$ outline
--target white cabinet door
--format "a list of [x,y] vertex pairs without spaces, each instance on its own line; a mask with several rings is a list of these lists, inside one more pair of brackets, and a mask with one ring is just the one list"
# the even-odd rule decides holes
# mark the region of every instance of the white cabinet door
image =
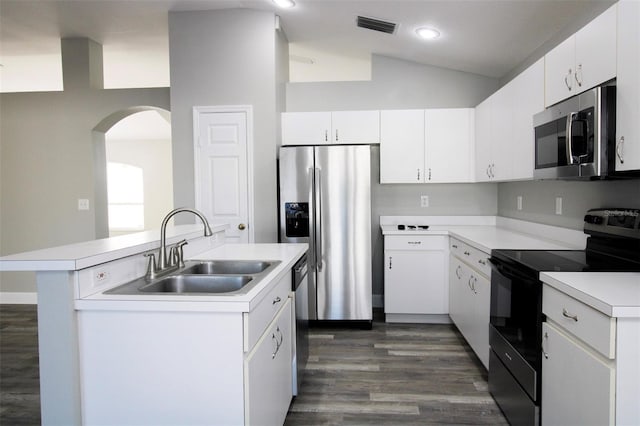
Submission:
[[562,100],[580,93],[616,77],[616,6],[615,4],[608,9],[558,46],[545,55],[545,106],[550,106]]
[[424,110],[386,110],[380,112],[380,183],[416,183],[424,182]]
[[268,329],[245,360],[245,425],[283,425],[292,397],[291,344],[292,340],[291,327],[291,300],[287,299],[285,304]]
[[[601,14],[575,34],[576,42],[574,82],[578,85],[577,92],[583,91],[612,79],[616,77],[616,32],[617,10],[615,4]],[[639,25],[638,20],[635,25]]]
[[513,165],[511,179],[532,179],[534,166],[534,140],[533,115],[544,110],[544,59],[540,59],[524,71],[513,80],[514,86],[513,92],[514,100],[513,132],[511,141]]
[[491,179],[497,181],[509,180],[511,178],[513,166],[512,147],[513,120],[514,114],[514,86],[512,81],[493,95],[493,106],[494,110],[491,116],[491,162],[490,171]]
[[640,126],[638,122],[640,115],[640,3],[636,0],[623,0],[618,3],[617,72],[616,148],[615,157],[616,163],[615,167],[616,171],[636,170],[640,168]]
[[490,294],[491,286],[489,280],[476,272],[471,273],[471,285],[473,316],[470,326],[470,345],[485,367],[488,368],[489,356],[489,332],[490,310]]
[[426,182],[438,183],[443,182],[472,182],[472,163],[471,159],[474,136],[474,109],[425,109],[425,150]]
[[451,256],[449,264],[450,265],[449,274],[449,316],[461,332],[464,330],[466,331],[470,322],[470,301],[468,284],[469,278],[469,268],[454,256]]
[[550,106],[560,101],[577,93],[575,86],[574,76],[575,68],[575,36],[571,36],[545,55],[545,106]]
[[563,425],[611,425],[615,423],[615,369],[597,357],[546,321],[543,325],[543,350],[545,355],[542,360],[542,424],[546,426]]
[[493,96],[485,100],[475,108],[475,182],[486,182],[491,180],[490,168],[492,155],[491,151],[492,139],[492,134],[491,130],[494,99]]
[[376,110],[371,111],[334,111],[331,115],[331,124],[332,130],[330,143],[339,144],[372,144],[379,143],[380,139],[380,112]]
[[326,144],[330,143],[331,135],[331,112],[290,112],[282,114],[281,118],[282,122],[282,145],[305,145]]

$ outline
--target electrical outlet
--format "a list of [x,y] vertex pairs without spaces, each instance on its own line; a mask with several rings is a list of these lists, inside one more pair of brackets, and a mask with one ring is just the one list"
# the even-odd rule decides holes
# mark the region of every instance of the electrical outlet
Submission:
[[425,195],[422,195],[420,198],[420,203],[421,207],[429,207],[429,196]]
[[517,210],[522,210],[523,197],[521,196],[517,196]]
[[562,214],[562,197],[556,197],[555,202],[555,214],[560,215]]
[[89,210],[89,200],[87,199],[78,199],[78,210]]

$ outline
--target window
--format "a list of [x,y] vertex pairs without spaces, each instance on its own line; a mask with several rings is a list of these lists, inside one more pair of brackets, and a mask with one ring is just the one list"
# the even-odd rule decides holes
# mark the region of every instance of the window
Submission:
[[143,172],[142,168],[122,163],[108,162],[107,167],[108,214],[109,226],[109,231],[135,231],[144,229],[144,203]]

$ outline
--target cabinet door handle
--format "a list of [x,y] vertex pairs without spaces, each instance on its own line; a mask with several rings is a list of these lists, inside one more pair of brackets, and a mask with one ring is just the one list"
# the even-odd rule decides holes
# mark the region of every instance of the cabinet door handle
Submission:
[[548,338],[548,333],[546,332],[545,331],[544,336],[541,346],[542,346],[542,353],[545,359],[547,359],[549,358],[548,354],[545,350],[544,344],[545,342]]
[[336,142],[340,140],[339,139],[338,129],[336,129],[335,132],[335,140]]
[[469,288],[473,291],[473,288],[471,282],[473,278],[473,276],[470,276],[468,280],[468,284],[467,282]]
[[452,244],[452,247],[456,249],[459,247],[455,244]]
[[272,304],[274,305],[281,302],[281,298],[278,296],[273,300]]
[[329,130],[325,129],[325,136],[324,138],[325,142],[328,142],[328,131]]
[[460,265],[458,265],[456,269],[455,273],[458,279],[461,279],[462,276],[459,273],[460,270],[462,269]]
[[624,164],[624,157],[623,159],[624,153],[624,140],[625,142],[624,136],[621,136],[617,145],[616,150],[616,154],[621,164]]
[[576,315],[570,314],[567,310],[563,308],[563,316],[569,319],[571,319],[575,321],[576,323],[578,320],[578,316]]
[[578,87],[582,87],[582,64],[579,64],[574,75],[576,81],[578,85]]
[[469,256],[470,256],[470,252],[466,251],[464,251],[464,255]]
[[571,76],[573,74],[572,69],[569,69],[567,74],[566,74],[564,78],[565,84],[570,92],[572,89],[572,87],[570,83],[571,79],[568,77]]
[[489,170],[490,170],[491,165],[489,164],[486,169],[486,173],[489,179],[490,177],[491,179],[491,175]]
[[275,343],[275,349],[272,353],[272,359],[276,359],[275,358],[279,350],[280,346],[279,344],[276,336],[275,333],[272,333],[272,343]]
[[481,259],[477,261],[479,262],[477,263],[479,263],[486,266],[486,261],[485,261]]
[[494,169],[495,169],[495,165],[493,162],[490,167],[491,167],[491,178],[495,178],[495,174]]
[[418,167],[417,172],[417,181],[420,181],[420,170]]
[[431,168],[429,168],[428,171],[428,180],[431,180],[432,173],[431,172]]
[[388,269],[391,270],[392,268],[392,256],[390,256],[389,259],[389,264]]

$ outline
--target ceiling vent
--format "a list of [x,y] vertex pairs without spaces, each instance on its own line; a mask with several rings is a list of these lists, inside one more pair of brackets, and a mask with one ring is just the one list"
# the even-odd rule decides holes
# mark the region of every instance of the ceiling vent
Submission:
[[357,19],[357,25],[358,27],[372,30],[390,34],[392,34],[396,31],[397,24],[368,17],[358,16]]

